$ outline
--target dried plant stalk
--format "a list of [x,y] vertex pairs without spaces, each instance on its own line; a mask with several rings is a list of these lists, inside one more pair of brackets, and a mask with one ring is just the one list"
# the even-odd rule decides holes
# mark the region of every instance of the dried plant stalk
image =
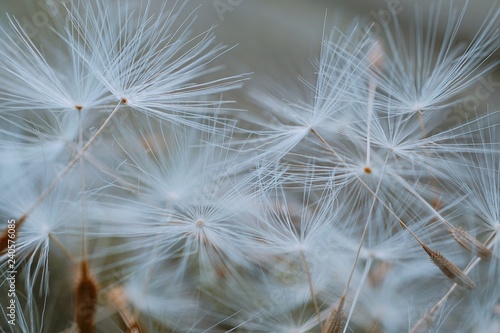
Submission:
[[434,322],[433,318],[433,314],[427,313],[416,323],[409,333],[428,333],[432,327]]
[[140,327],[138,323],[136,322],[129,326],[129,328],[124,332],[127,333],[143,333],[143,332]]
[[108,292],[108,296],[110,301],[119,313],[122,320],[127,327],[126,333],[144,333],[139,324],[137,319],[137,315],[133,313],[129,299],[126,295],[125,290],[123,286],[116,286]]
[[8,245],[8,240],[10,239],[8,235],[8,231],[6,229],[4,233],[3,231],[3,235],[0,238],[0,254],[2,254],[7,251]]
[[341,332],[344,327],[345,323],[345,314],[343,310],[343,308],[345,300],[345,294],[341,299],[340,303],[338,307],[333,309],[330,314],[322,331],[322,333],[337,333]]
[[[9,231],[10,230],[6,229],[0,238],[0,254],[2,254],[7,251],[10,237],[9,236]],[[16,221],[15,225],[14,234],[16,235],[18,230],[25,221],[27,217],[28,216],[24,215],[21,218]]]
[[94,333],[94,322],[96,310],[98,288],[95,280],[90,273],[88,262],[89,261],[83,260],[80,266],[80,277],[75,290],[75,321],[80,333]]
[[492,251],[479,241],[473,237],[467,232],[459,227],[449,228],[448,232],[455,240],[458,243],[464,248],[479,257],[483,260],[488,261],[491,259]]
[[427,333],[430,331],[434,324],[434,319],[436,314],[439,309],[439,306],[434,306],[434,307],[425,313],[422,317],[413,327],[409,333]]
[[424,249],[429,256],[431,261],[450,279],[454,281],[458,285],[470,290],[474,290],[476,287],[475,283],[455,265],[438,252],[434,251],[425,245],[426,244],[421,243],[422,248]]

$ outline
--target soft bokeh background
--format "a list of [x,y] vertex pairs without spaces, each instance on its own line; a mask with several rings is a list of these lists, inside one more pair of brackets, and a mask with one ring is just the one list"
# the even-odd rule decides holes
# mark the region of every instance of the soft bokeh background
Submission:
[[[228,73],[240,70],[253,73],[254,82],[250,82],[249,86],[264,80],[279,82],[285,90],[287,82],[294,80],[310,67],[310,61],[318,58],[323,31],[327,35],[334,26],[342,28],[357,20],[361,20],[361,26],[366,27],[372,24],[376,30],[385,22],[393,23],[390,13],[391,9],[396,10],[400,25],[405,28],[409,25],[416,13],[416,4],[425,13],[431,8],[435,8],[439,1],[425,0],[421,1],[409,0],[351,0],[347,1],[333,0],[314,1],[306,0],[218,0],[200,1],[189,1],[188,6],[194,8],[203,3],[197,11],[200,26],[209,27],[216,24],[215,30],[219,40],[231,46],[237,45],[224,59],[225,65],[231,68]],[[493,8],[500,5],[500,1],[496,0],[456,1],[442,0],[440,29],[444,31],[449,13],[452,8],[458,8],[459,12],[467,5],[467,9],[459,30],[458,38],[465,41],[470,41],[482,25],[486,23],[484,19]],[[498,70],[482,83],[482,91],[488,91],[487,99],[482,93],[481,98],[471,99],[468,106],[469,110],[486,105],[491,109],[497,109],[500,105],[500,71]]]

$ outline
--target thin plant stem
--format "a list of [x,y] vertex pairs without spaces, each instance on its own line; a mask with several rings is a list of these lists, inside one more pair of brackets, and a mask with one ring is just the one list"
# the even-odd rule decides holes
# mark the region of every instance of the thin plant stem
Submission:
[[85,153],[91,146],[98,137],[104,130],[110,122],[114,115],[118,112],[120,106],[123,102],[121,99],[116,105],[114,109],[106,119],[100,127],[82,148],[78,154],[68,163],[66,167],[52,182],[37,199],[33,204],[22,216],[19,220],[20,222],[18,225],[26,220],[43,201],[55,188],[58,184],[72,169],[75,165],[82,157]]
[[[345,298],[347,294],[354,272],[362,249],[368,228],[369,223],[372,215],[375,204],[377,202],[378,192],[380,188],[382,177],[380,177],[370,209],[366,222],[364,226],[359,245],[357,250],[352,269],[351,268],[350,274],[343,293],[342,298]],[[355,305],[355,300],[351,308],[351,309],[343,331],[345,333],[346,329],[348,326],[349,320]],[[363,283],[361,282],[360,289]],[[388,154],[385,161],[387,161]],[[385,163],[384,165],[384,171],[385,169]]]
[[375,97],[376,84],[372,79],[369,84],[368,104],[367,113],[368,118],[367,119],[367,145],[366,150],[367,148],[366,164],[369,168],[370,164],[371,140],[371,125],[373,114],[374,97]]
[[[87,204],[86,187],[85,164],[85,158],[81,158],[79,162],[80,162],[81,181],[82,191],[82,251],[82,260],[87,260],[87,245],[86,234],[87,228],[86,224],[87,218]],[[80,108],[79,113],[79,142],[78,146],[83,146],[83,124],[82,111]]]
[[321,332],[323,329],[318,303],[316,297],[312,283],[312,281],[309,266],[305,257],[303,250],[300,250],[300,255],[303,267],[307,277],[308,283],[309,288],[313,302],[318,319],[318,320]]
[[366,263],[366,265],[362,275],[358,289],[357,289],[353,300],[353,304],[351,306],[346,322],[343,332],[344,333],[347,331],[348,324],[353,313],[360,293],[366,279],[368,275],[370,269],[373,262],[373,258],[369,257]]
[[[456,282],[439,301],[415,324],[409,332],[412,333],[417,333],[427,326],[433,320],[435,315],[437,312],[456,288],[458,285]],[[482,259],[478,256],[475,256],[468,264],[463,270],[464,274],[468,274],[479,262]],[[497,238],[496,232],[492,232],[484,244],[488,248],[492,248],[496,242]]]

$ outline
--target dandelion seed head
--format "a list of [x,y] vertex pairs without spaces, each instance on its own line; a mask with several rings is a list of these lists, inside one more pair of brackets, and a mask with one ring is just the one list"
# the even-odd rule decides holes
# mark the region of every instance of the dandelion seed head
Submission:
[[[119,326],[138,333],[137,319],[159,331],[200,332],[248,330],[258,332],[297,333],[340,328],[340,317],[346,319],[345,330],[400,332],[433,305],[443,286],[432,281],[437,272],[422,252],[422,246],[445,276],[472,289],[468,267],[480,283],[476,292],[448,298],[442,317],[453,316],[435,331],[456,331],[453,320],[461,319],[460,327],[485,332],[498,331],[499,296],[497,260],[472,272],[466,262],[472,254],[451,253],[453,240],[443,230],[443,221],[470,231],[493,250],[498,250],[500,228],[498,139],[483,129],[496,130],[499,120],[483,125],[462,119],[457,127],[438,112],[459,105],[468,89],[499,62],[492,59],[498,47],[500,9],[492,10],[472,42],[457,40],[459,25],[467,12],[450,8],[446,29],[441,31],[443,0],[404,32],[395,13],[376,39],[355,27],[349,30],[336,27],[322,39],[319,58],[290,81],[277,72],[279,81],[240,93],[252,99],[252,105],[241,104],[237,93],[237,108],[225,108],[222,93],[240,87],[246,76],[219,77],[219,59],[228,49],[215,43],[214,28],[193,35],[195,14],[182,13],[187,1],[140,0],[137,6],[117,0],[75,0],[64,5],[67,11],[51,30],[60,45],[51,45],[48,39],[31,39],[25,23],[9,17],[10,28],[0,26],[0,176],[4,190],[0,195],[0,216],[17,219],[17,266],[24,268],[19,278],[28,293],[25,314],[37,313],[28,324],[18,323],[25,332],[61,332],[37,325],[37,320],[49,322],[54,311],[48,290],[64,272],[48,260],[65,253],[69,262],[83,253],[80,302],[93,316],[80,316],[80,330],[87,318],[93,322],[98,289],[87,265],[92,264],[107,297],[128,311],[98,313],[95,330],[109,332],[109,322],[121,319]],[[95,131],[103,114],[119,110],[110,127]],[[324,320],[340,297],[341,302],[332,326]],[[43,313],[38,314],[36,292],[45,297]],[[66,164],[73,171],[52,182]],[[412,238],[432,243],[435,252]],[[456,265],[436,251],[446,252]],[[103,309],[112,304],[98,300]],[[241,105],[249,112],[235,112]]]
[[414,112],[420,112],[424,111],[426,106],[425,105],[423,102],[419,101],[415,101],[412,107],[411,106],[411,111]]
[[196,226],[196,227],[200,228],[200,229],[204,227],[206,223],[205,220],[200,218],[201,219],[196,220],[195,224]]
[[299,239],[294,245],[294,247],[297,253],[307,253],[309,248],[309,245],[305,242],[304,241]]

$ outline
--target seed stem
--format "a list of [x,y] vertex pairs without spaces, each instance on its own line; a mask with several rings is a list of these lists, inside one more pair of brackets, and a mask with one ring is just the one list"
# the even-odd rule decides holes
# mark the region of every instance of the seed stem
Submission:
[[305,257],[303,250],[300,250],[300,255],[303,267],[306,274],[309,288],[310,292],[313,302],[318,319],[320,330],[322,330],[322,324],[320,312],[313,286],[311,277],[310,272],[309,266]]
[[[104,130],[110,122],[113,117],[117,112],[119,110],[119,106],[124,102],[121,99],[116,105],[114,109],[106,119],[100,127],[82,148],[76,156],[68,163],[66,167],[51,183],[40,195],[37,199],[32,205],[19,219],[17,223],[17,229],[28,218],[43,201],[56,187],[59,183],[72,169],[75,165],[82,157],[98,137]],[[0,241],[0,251],[1,253],[3,242],[3,235]]]

